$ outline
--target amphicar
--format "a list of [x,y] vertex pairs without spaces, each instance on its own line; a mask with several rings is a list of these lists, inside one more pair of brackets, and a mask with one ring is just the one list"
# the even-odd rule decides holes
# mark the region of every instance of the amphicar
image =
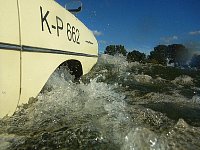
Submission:
[[12,115],[16,110],[19,105],[26,104],[30,97],[36,97],[39,93],[54,70],[63,63],[67,64],[69,68],[77,78],[84,74],[88,73],[93,66],[97,62],[98,54],[98,44],[92,32],[68,10],[67,10],[53,0],[0,0],[0,118]]

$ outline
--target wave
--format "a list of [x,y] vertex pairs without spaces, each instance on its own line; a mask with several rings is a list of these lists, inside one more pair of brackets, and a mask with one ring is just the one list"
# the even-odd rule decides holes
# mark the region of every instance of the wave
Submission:
[[173,68],[150,64],[143,64],[136,62],[128,63],[125,57],[119,56],[101,55],[97,63],[89,73],[81,78],[79,83],[75,82],[73,77],[66,68],[57,69],[51,76],[38,96],[30,99],[28,104],[19,107],[18,111],[12,116],[8,118],[4,118],[0,120],[0,145],[1,149],[120,149],[124,150],[135,149],[199,149],[200,121],[200,115],[199,98],[200,92],[198,78],[192,74],[184,73],[174,68],[175,75],[166,74],[169,70],[173,70]]

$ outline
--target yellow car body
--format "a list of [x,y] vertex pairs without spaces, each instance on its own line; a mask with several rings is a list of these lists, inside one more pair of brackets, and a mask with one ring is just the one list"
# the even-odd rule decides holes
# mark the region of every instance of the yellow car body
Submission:
[[81,74],[87,74],[96,62],[98,57],[98,44],[94,36],[90,30],[72,14],[53,0],[0,0],[0,118],[12,115],[15,111],[18,105],[27,103],[30,97],[36,97],[50,76],[58,66],[64,62],[70,61],[79,62],[81,65]]

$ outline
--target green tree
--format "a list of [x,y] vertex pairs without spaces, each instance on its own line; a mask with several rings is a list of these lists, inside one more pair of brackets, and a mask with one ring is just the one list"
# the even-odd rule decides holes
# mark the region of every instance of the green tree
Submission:
[[168,45],[167,56],[170,61],[168,62],[173,63],[176,65],[174,66],[184,66],[188,60],[189,52],[188,50],[184,45],[180,44],[171,44],[173,45]]
[[186,65],[187,62],[189,57],[189,52],[187,48],[184,45],[180,44],[173,44],[171,45],[167,45],[169,46],[163,45],[159,45],[155,47],[154,46],[154,50],[150,52],[150,54],[148,58],[150,61],[151,62],[158,63],[164,65],[168,64],[167,63],[167,60],[169,60],[169,63],[174,63],[176,67],[177,66],[182,66]]
[[121,54],[125,56],[126,56],[127,52],[124,46],[122,45],[111,45],[107,46],[104,52],[106,54],[113,55],[117,54]]
[[132,50],[134,51],[128,53],[127,56],[127,60],[130,62],[138,61],[139,62],[144,62],[146,58],[146,55],[145,54],[140,52],[136,50]]
[[168,47],[165,45],[159,45],[155,47],[154,46],[154,50],[150,52],[150,54],[148,58],[150,61],[151,63],[151,61],[156,62],[160,64],[165,65],[167,64],[167,51]]

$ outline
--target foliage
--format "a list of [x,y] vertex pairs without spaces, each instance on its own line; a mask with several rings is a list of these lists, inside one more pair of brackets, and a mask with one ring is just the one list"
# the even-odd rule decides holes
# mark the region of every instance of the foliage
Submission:
[[[156,45],[158,46],[154,47],[154,50],[150,52],[150,54],[147,58],[145,54],[140,52],[136,50],[132,50],[134,51],[128,53],[123,45],[111,45],[107,46],[104,52],[106,54],[113,55],[117,54],[121,54],[125,56],[126,56],[127,53],[127,60],[130,62],[136,61],[141,62],[149,62],[155,64],[160,64],[166,66],[169,62],[169,64],[173,63],[175,67],[183,66],[187,66],[186,65],[190,56],[189,55],[189,51],[184,45],[180,44],[173,44],[169,45]],[[194,67],[200,68],[199,64],[200,58],[200,56],[194,56],[191,63],[191,66]]]
[[112,55],[118,54],[121,54],[125,56],[126,56],[127,52],[124,46],[120,45],[109,45],[108,47],[107,45],[105,52],[103,53],[107,54]]
[[159,64],[166,65],[167,63],[167,48],[169,48],[165,45],[159,45],[155,47],[154,46],[154,51],[152,51],[150,52],[149,59],[154,61],[155,63],[155,61],[159,63]]
[[150,52],[149,58],[150,62],[155,62],[155,61],[163,65],[167,65],[167,63],[174,63],[176,67],[177,66],[182,66],[186,65],[186,64],[188,60],[188,56],[189,52],[187,48],[184,45],[180,44],[174,44],[170,45],[167,45],[169,46],[163,45],[159,45],[155,47],[154,46],[154,50]]
[[127,60],[130,62],[138,61],[139,62],[144,62],[146,58],[146,55],[145,54],[140,52],[136,50],[132,50],[134,51],[128,53],[127,56]]
[[200,55],[195,55],[197,54],[193,55],[192,59],[191,60],[191,64],[190,62],[191,67],[197,67],[195,68],[200,69]]
[[188,50],[184,45],[180,44],[171,44],[173,45],[168,45],[168,49],[167,52],[168,58],[170,63],[174,63],[176,67],[177,66],[183,66],[187,63],[188,59],[188,54],[189,54]]

